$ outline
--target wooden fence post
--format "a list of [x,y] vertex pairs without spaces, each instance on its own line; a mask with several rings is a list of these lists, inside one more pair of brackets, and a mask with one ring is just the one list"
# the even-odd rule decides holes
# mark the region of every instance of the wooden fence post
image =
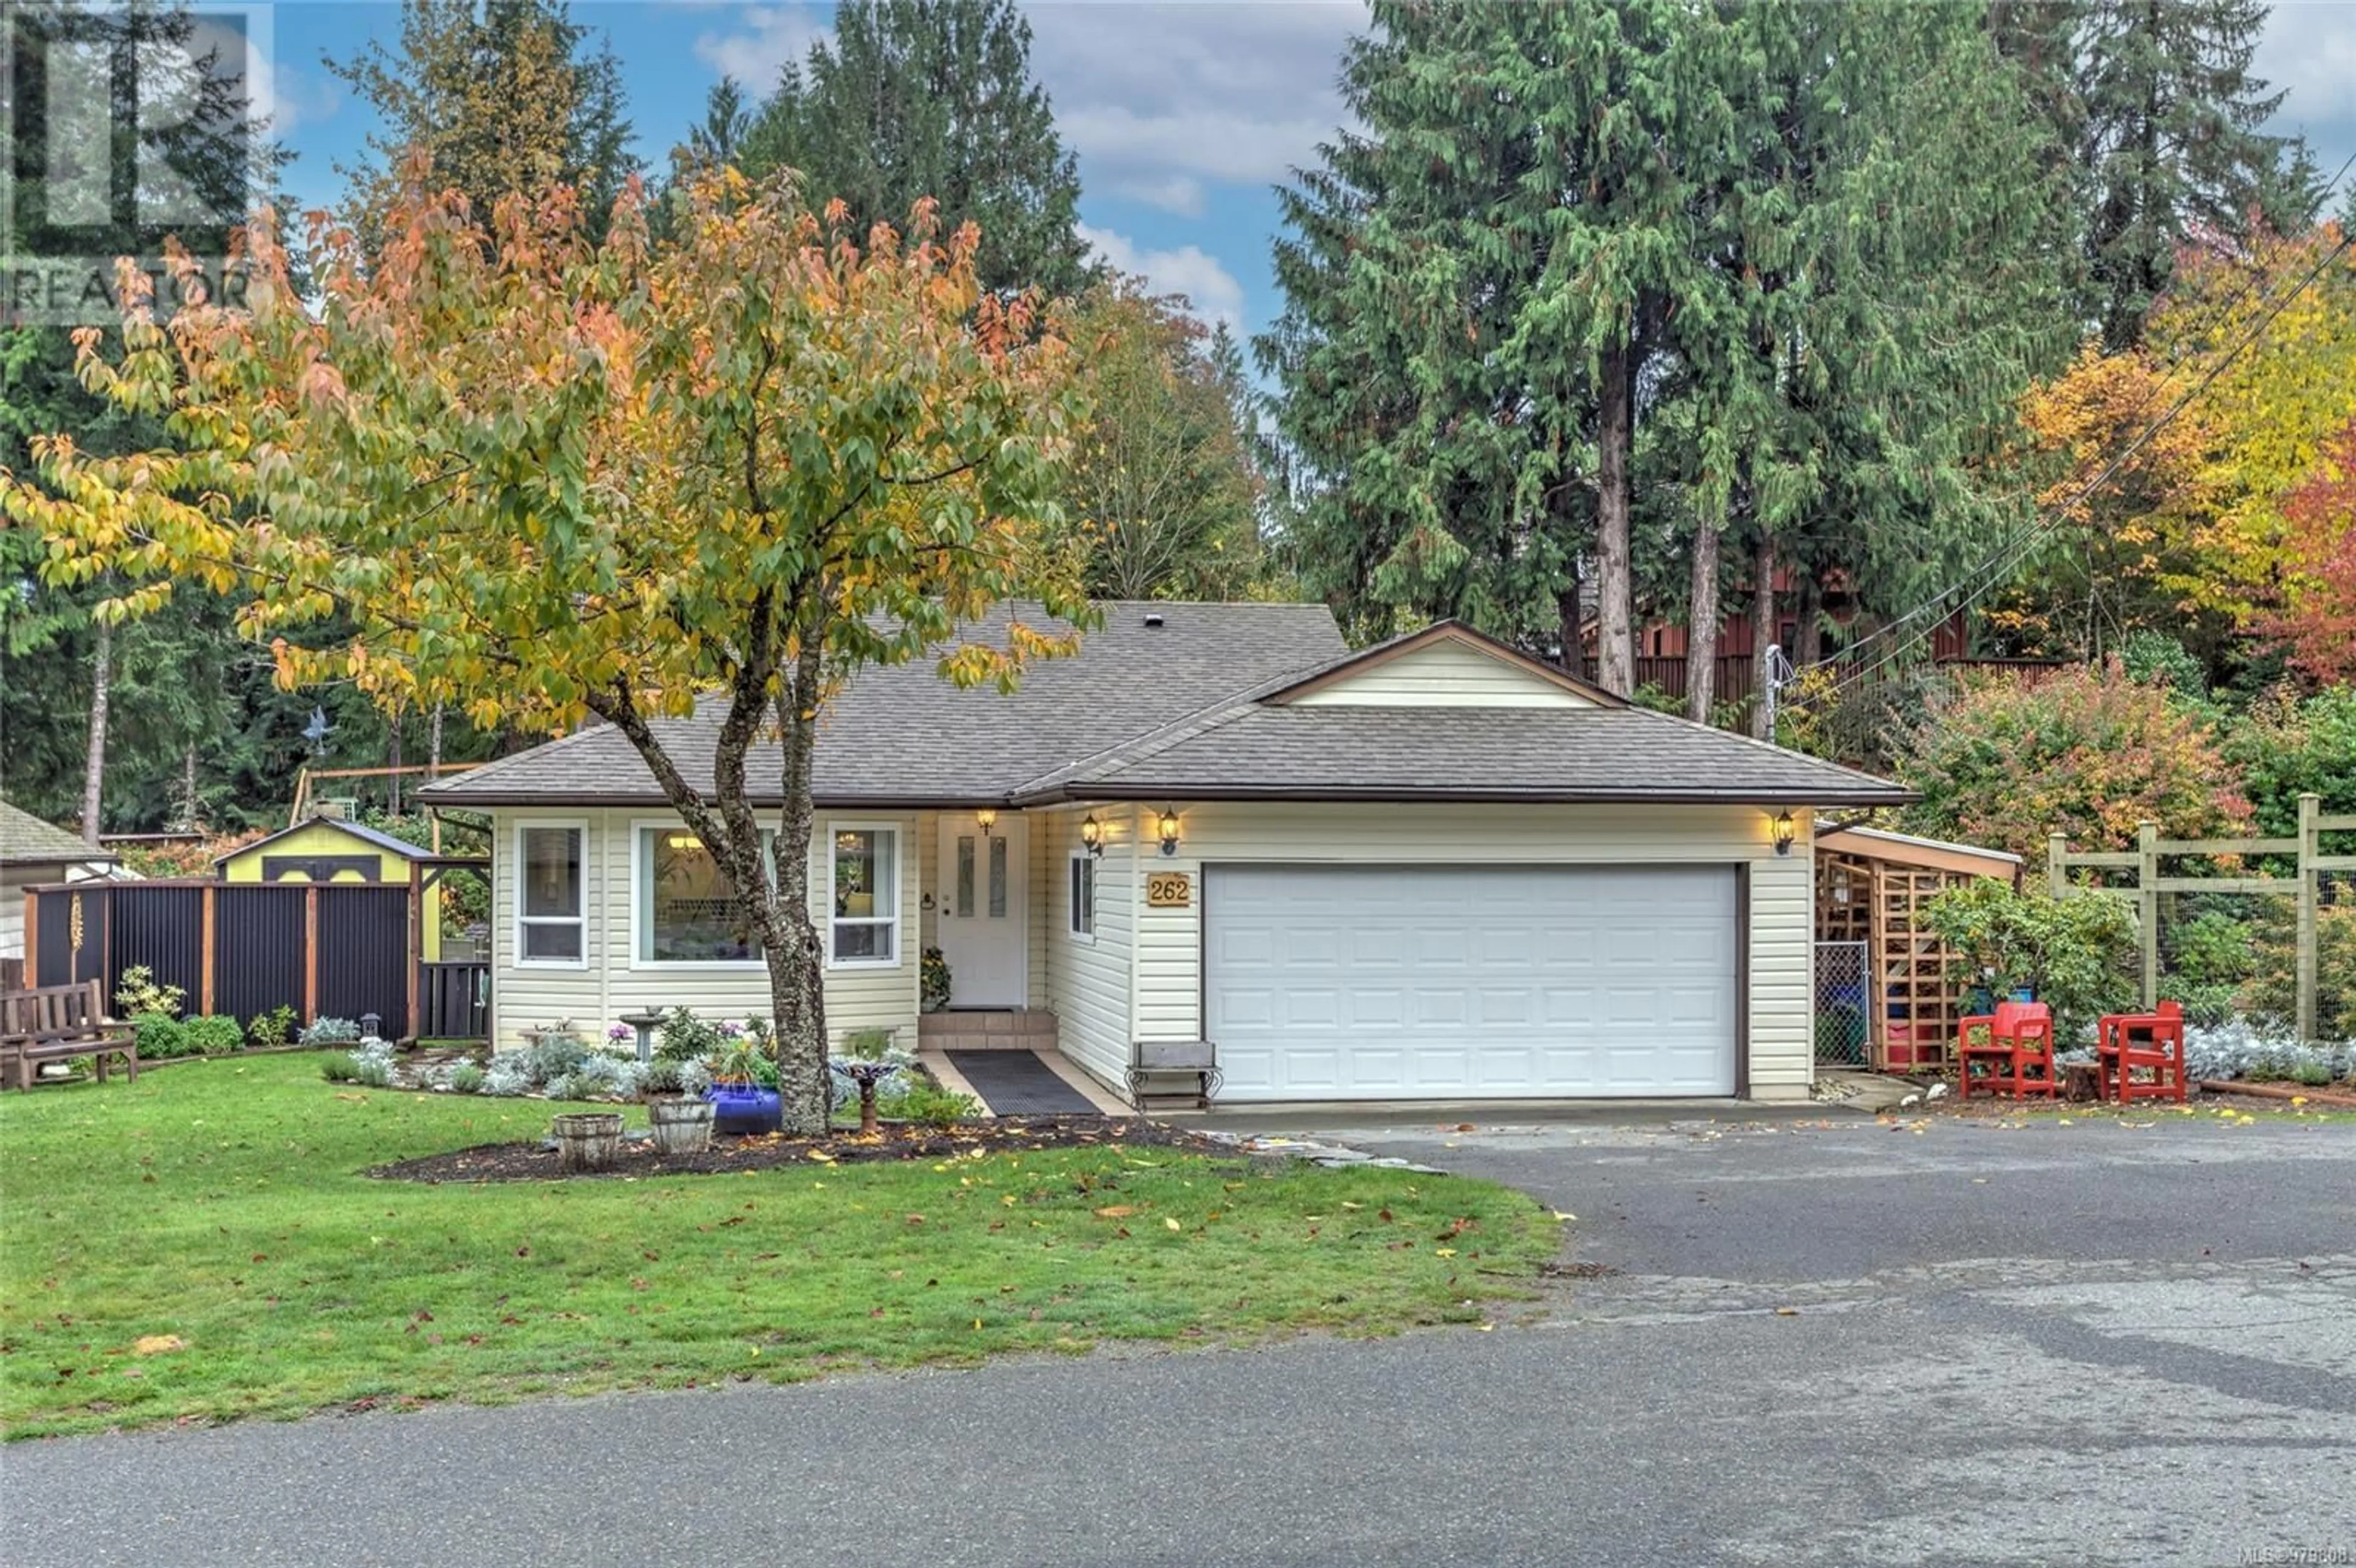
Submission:
[[409,868],[409,893],[404,933],[407,1029],[410,1038],[420,1040],[424,1035],[420,1016],[420,980],[423,954],[423,912],[426,886],[423,866],[412,860]]
[[2142,1001],[2147,1010],[2158,1004],[2159,897],[2156,885],[2158,880],[2158,825],[2146,820],[2137,826],[2138,903],[2142,950]]
[[305,887],[305,929],[304,1021],[306,1025],[317,1020],[319,951],[319,887],[316,882]]
[[199,1012],[209,1017],[215,1010],[216,933],[216,884],[209,884],[201,889]]
[[27,990],[40,986],[38,964],[39,950],[38,938],[39,907],[37,895],[28,890],[24,895],[24,986]]
[[2320,799],[2317,793],[2306,792],[2298,796],[2295,956],[2297,1029],[2299,1040],[2311,1041],[2318,1038],[2318,907],[2321,884],[2319,814]]
[[2064,896],[2070,891],[2064,860],[2067,845],[2066,835],[2054,832],[2048,837],[2048,880],[2050,895],[2057,900]]

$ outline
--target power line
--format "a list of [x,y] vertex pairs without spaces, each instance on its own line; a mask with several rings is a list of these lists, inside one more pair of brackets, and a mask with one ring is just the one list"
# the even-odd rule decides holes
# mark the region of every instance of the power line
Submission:
[[[1997,581],[2002,581],[2072,509],[2099,488],[2217,379],[2225,368],[2257,342],[2283,311],[2356,241],[2356,229],[2351,229],[2297,284],[2272,304],[2246,335],[2164,412],[2065,500],[2037,517],[1959,580],[1906,614],[1868,635],[1836,656],[1812,663],[1810,669],[1836,663],[1934,612],[1940,621],[1972,603]],[[1910,639],[1896,652],[1855,671],[1858,677],[1882,667],[1936,630],[1934,626]]]

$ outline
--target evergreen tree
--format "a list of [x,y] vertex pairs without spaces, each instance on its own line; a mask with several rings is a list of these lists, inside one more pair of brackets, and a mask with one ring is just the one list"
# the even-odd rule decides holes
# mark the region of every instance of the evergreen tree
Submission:
[[510,191],[537,192],[559,184],[573,187],[598,233],[637,162],[628,150],[631,131],[617,61],[607,44],[592,45],[590,29],[573,22],[563,0],[402,0],[402,41],[392,50],[377,42],[348,60],[325,62],[377,112],[383,128],[369,137],[367,157],[343,171],[352,182],[354,212],[380,208],[403,157],[422,151],[438,187],[460,189],[487,221],[497,199]]
[[757,176],[784,166],[800,171],[803,195],[815,208],[840,197],[861,226],[882,220],[905,229],[911,208],[925,197],[936,200],[947,231],[969,219],[981,229],[981,281],[995,293],[1038,287],[1057,297],[1078,293],[1094,273],[1076,223],[1079,187],[1075,158],[1058,138],[1048,97],[1030,74],[1031,29],[1010,0],[848,0],[835,10],[833,41],[815,44],[803,65],[788,65],[744,137],[742,167]]
[[1636,432],[1655,368],[1689,321],[1698,329],[1725,316],[1690,229],[1691,147],[1724,149],[1728,111],[1709,62],[1724,34],[1713,16],[1663,3],[1462,8],[1397,0],[1376,6],[1374,33],[1353,45],[1342,75],[1344,98],[1365,133],[1340,135],[1282,198],[1290,235],[1278,241],[1275,269],[1288,305],[1260,354],[1285,391],[1279,420],[1310,487],[1296,548],[1307,582],[1332,593],[1364,631],[1399,616],[1462,615],[1494,633],[1575,662],[1579,645],[1577,561],[1591,550],[1598,563],[1600,678],[1621,691],[1631,686]]
[[2026,65],[2078,179],[2086,315],[2113,352],[2140,341],[2145,315],[2169,284],[2178,248],[2200,234],[2245,238],[2255,221],[2281,233],[2297,233],[2315,219],[2323,194],[2303,142],[2266,134],[2261,128],[2283,101],[2249,69],[2269,9],[2263,0],[2007,0],[1992,9],[1991,29],[2006,54]]

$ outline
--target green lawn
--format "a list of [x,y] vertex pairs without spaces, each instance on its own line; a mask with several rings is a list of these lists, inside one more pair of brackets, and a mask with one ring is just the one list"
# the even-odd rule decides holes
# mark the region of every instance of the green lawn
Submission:
[[322,1082],[316,1055],[189,1062],[140,1080],[0,1095],[0,1420],[12,1436],[439,1400],[497,1402],[536,1394],[754,1377],[793,1381],[831,1369],[965,1361],[1007,1350],[1078,1350],[1106,1339],[1244,1339],[1303,1327],[1370,1333],[1488,1316],[1483,1303],[1516,1296],[1559,1244],[1556,1220],[1526,1198],[1488,1182],[1372,1169],[1269,1171],[1162,1150],[1105,1148],[707,1177],[439,1187],[368,1179],[359,1172],[380,1162],[542,1133],[552,1108],[546,1103],[354,1090]]

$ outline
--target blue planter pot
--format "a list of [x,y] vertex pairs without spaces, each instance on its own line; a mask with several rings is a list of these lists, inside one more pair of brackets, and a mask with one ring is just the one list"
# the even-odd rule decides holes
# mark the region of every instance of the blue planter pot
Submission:
[[720,1134],[739,1135],[775,1133],[782,1128],[781,1099],[777,1091],[747,1085],[716,1084],[707,1090],[705,1096],[714,1106],[713,1132]]

